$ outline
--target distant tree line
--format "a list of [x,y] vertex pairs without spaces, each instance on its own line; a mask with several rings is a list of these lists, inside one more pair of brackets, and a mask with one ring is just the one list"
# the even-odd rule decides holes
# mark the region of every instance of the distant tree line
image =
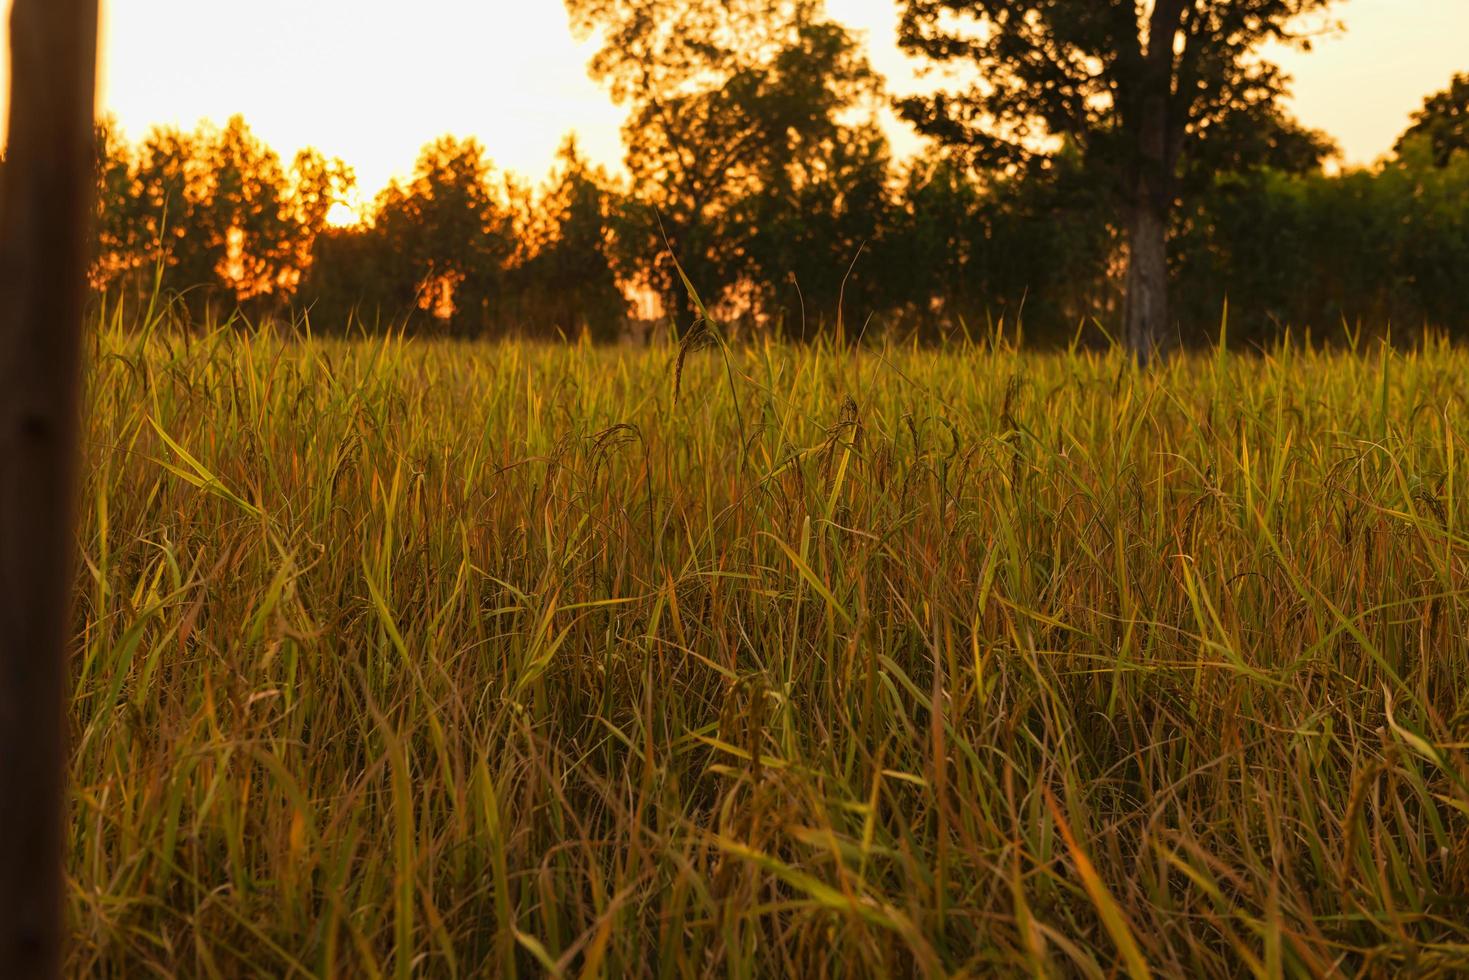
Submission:
[[[349,167],[306,150],[287,165],[237,117],[221,128],[159,129],[130,144],[109,124],[98,129],[100,207],[93,284],[116,303],[144,302],[160,287],[189,308],[297,318],[318,333],[399,329],[456,336],[619,337],[658,325],[685,330],[697,316],[679,269],[732,329],[798,338],[827,333],[937,337],[1004,329],[1041,342],[1142,333],[1142,341],[1200,343],[1215,337],[1227,302],[1232,343],[1266,342],[1287,327],[1326,339],[1351,331],[1469,331],[1469,75],[1427,100],[1391,156],[1370,169],[1328,171],[1336,147],[1324,135],[1302,129],[1279,108],[1279,72],[1242,58],[1271,22],[1326,3],[1258,3],[1249,37],[1225,14],[1206,24],[1179,21],[1180,37],[1224,32],[1214,49],[1198,39],[1192,83],[1213,94],[1169,130],[1172,148],[1161,163],[1137,156],[1148,86],[1146,60],[1115,59],[1114,81],[1052,79],[1036,53],[1104,66],[1126,4],[1061,5],[982,0],[907,3],[904,43],[935,60],[967,60],[1015,84],[982,94],[941,94],[898,102],[898,111],[934,140],[925,155],[895,165],[878,120],[888,101],[858,42],[813,0],[567,0],[575,30],[603,41],[590,72],[626,109],[624,174],[614,178],[588,161],[568,137],[547,180],[534,187],[495,169],[479,142],[445,137],[423,148],[412,175],[379,192],[360,224],[332,226],[327,214],[354,186]],[[1162,221],[1166,304],[1139,316],[1139,241]],[[1032,24],[1031,48],[1006,49],[944,33],[956,8],[982,22]],[[1098,85],[1139,86],[1135,110],[1107,112]]]

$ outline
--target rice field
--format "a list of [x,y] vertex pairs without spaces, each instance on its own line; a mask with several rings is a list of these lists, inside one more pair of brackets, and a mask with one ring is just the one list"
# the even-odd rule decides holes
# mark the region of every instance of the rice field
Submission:
[[675,349],[296,338],[235,326],[188,334],[161,324],[150,330],[97,329],[90,360],[71,705],[70,972],[94,976],[325,977],[1435,976],[1469,972],[1469,650],[1468,351],[1432,340],[1411,351],[1309,349],[1183,356],[1142,372],[1115,351],[1018,352],[998,342],[940,348],[759,345],[687,352],[674,399]]

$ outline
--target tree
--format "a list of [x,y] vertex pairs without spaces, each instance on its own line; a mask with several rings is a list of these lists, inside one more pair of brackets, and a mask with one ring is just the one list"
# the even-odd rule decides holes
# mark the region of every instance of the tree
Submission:
[[186,231],[201,243],[209,270],[237,303],[263,296],[290,295],[299,281],[311,240],[322,228],[331,205],[351,182],[350,172],[339,162],[329,162],[314,150],[299,153],[289,174],[275,152],[253,135],[241,117],[235,115],[223,129],[204,128],[194,141],[196,175],[188,196],[193,218]]
[[379,197],[369,223],[327,230],[314,239],[310,271],[299,296],[314,325],[340,331],[357,315],[359,326],[438,330],[461,335],[478,335],[490,330],[550,336],[587,332],[596,340],[615,339],[628,309],[611,258],[611,227],[619,194],[605,173],[587,162],[570,138],[562,145],[551,179],[539,193],[508,178],[498,181],[479,144],[446,137],[423,148],[411,180],[390,185]]
[[821,0],[565,0],[576,32],[583,37],[598,33],[603,44],[590,63],[591,76],[609,87],[614,100],[631,108],[623,130],[632,204],[618,236],[626,257],[647,270],[648,286],[662,297],[666,309],[688,316],[692,312],[669,253],[669,247],[708,299],[730,298],[753,269],[735,212],[740,202],[776,186],[802,187],[801,169],[812,170],[838,140],[844,119],[865,105],[875,110],[878,81],[849,32],[824,17]]
[[213,284],[213,264],[207,255],[208,244],[200,234],[192,234],[194,201],[199,178],[191,176],[196,149],[193,136],[170,126],[153,129],[135,152],[130,168],[131,180],[124,183],[120,197],[103,199],[103,209],[114,214],[102,226],[104,230],[116,228],[116,242],[128,257],[117,264],[125,269],[163,269],[163,284],[174,291]]
[[124,139],[114,119],[105,116],[94,126],[96,182],[97,188],[93,229],[94,233],[90,279],[94,288],[103,289],[134,274],[143,261],[146,248],[137,238],[137,222],[132,219],[133,175],[135,156],[132,148]]
[[[742,243],[749,264],[750,298],[766,318],[773,319],[788,336],[809,336],[819,325],[846,327],[846,314],[851,311],[872,311],[878,302],[879,279],[868,251],[881,234],[890,209],[888,145],[877,125],[838,128],[809,158],[776,174],[761,192],[744,197],[731,211],[733,237]],[[851,332],[861,331],[861,316]]]
[[1396,142],[1394,149],[1397,154],[1403,155],[1409,143],[1416,139],[1426,140],[1431,147],[1435,165],[1442,167],[1447,165],[1454,153],[1469,151],[1469,73],[1455,74],[1448,88],[1427,98],[1422,108],[1412,115],[1413,123]]
[[76,545],[72,523],[78,453],[79,381],[89,219],[92,213],[97,0],[16,0],[11,9],[11,78],[7,160],[0,185],[0,977],[59,977],[62,960],[65,718],[69,610]]
[[938,337],[961,331],[977,332],[1003,325],[1010,332],[1023,328],[1025,338],[1068,339],[1080,324],[1116,303],[1104,268],[1115,243],[1107,218],[1111,203],[1073,149],[1063,148],[1043,175],[977,173],[951,153],[940,150],[913,161],[906,169],[895,215],[880,238],[874,260],[887,282],[887,302],[919,336]]
[[972,311],[985,307],[985,251],[988,199],[973,170],[949,154],[939,152],[912,161],[905,169],[888,229],[875,248],[874,260],[884,272],[884,304],[895,318],[910,322],[924,335],[944,334]]
[[377,312],[393,317],[427,317],[460,334],[480,334],[492,324],[493,303],[501,298],[505,270],[514,250],[514,230],[507,202],[493,185],[493,169],[478,141],[442,137],[421,150],[412,179],[405,184],[394,181],[376,200],[370,237],[379,254],[374,264],[385,276],[377,288]]
[[628,303],[620,288],[612,256],[611,224],[620,202],[604,170],[590,165],[570,136],[558,150],[556,167],[544,192],[534,201],[528,201],[520,235],[524,253],[512,275],[519,313],[518,328],[548,336],[557,332],[571,336],[584,330],[596,341],[614,340],[627,316]]
[[978,69],[978,80],[957,95],[948,91],[901,100],[900,112],[923,132],[967,151],[977,163],[999,167],[1045,169],[1060,143],[1074,143],[1098,176],[1108,181],[1124,213],[1129,245],[1124,338],[1133,355],[1145,360],[1162,343],[1168,326],[1168,241],[1171,217],[1180,192],[1180,172],[1236,114],[1269,112],[1288,82],[1278,67],[1255,53],[1264,41],[1309,45],[1309,35],[1297,27],[1303,16],[1327,9],[1335,0],[1116,0],[1063,3],[1052,0],[902,0],[901,44],[938,61],[969,61]]
[[97,127],[99,215],[92,278],[97,286],[151,290],[154,270],[162,265],[164,287],[206,300],[220,293],[229,304],[277,307],[294,293],[310,260],[312,242],[325,229],[327,212],[353,184],[353,173],[339,160],[327,159],[315,150],[301,150],[288,170],[274,151],[258,140],[238,115],[222,129],[204,125],[191,134],[167,127],[153,130],[139,148],[129,147],[109,120]]
[[1180,225],[1177,276],[1184,329],[1199,338],[1215,334],[1221,302],[1229,299],[1229,344],[1271,344],[1287,329],[1323,339],[1338,337],[1344,323],[1362,340],[1390,330],[1394,342],[1405,342],[1424,327],[1463,337],[1469,325],[1469,310],[1464,301],[1464,270],[1469,267],[1469,154],[1454,154],[1445,166],[1436,166],[1427,141],[1409,140],[1402,155],[1373,167],[1328,175],[1320,171],[1291,173],[1276,169],[1220,175],[1214,186],[1194,199]]

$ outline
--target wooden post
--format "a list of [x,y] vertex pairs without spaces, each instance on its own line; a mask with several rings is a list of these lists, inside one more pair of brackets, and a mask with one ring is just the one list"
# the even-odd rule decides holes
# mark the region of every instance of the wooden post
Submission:
[[73,504],[78,457],[78,387],[88,245],[94,194],[94,114],[98,0],[14,0],[11,19],[11,87],[6,161],[0,173],[0,977],[43,978],[59,976],[62,960],[66,677],[74,560]]

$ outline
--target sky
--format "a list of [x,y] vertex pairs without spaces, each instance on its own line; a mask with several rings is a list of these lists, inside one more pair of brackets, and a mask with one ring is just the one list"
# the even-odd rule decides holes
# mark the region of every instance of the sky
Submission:
[[[161,122],[191,128],[203,118],[221,121],[241,112],[258,135],[286,157],[311,144],[353,166],[368,199],[392,177],[408,173],[421,146],[442,133],[479,137],[498,166],[537,181],[544,176],[565,133],[574,130],[588,156],[615,168],[621,154],[618,130],[624,115],[587,76],[585,66],[595,44],[572,38],[562,0],[103,0],[99,105],[116,116],[130,139]],[[1292,108],[1302,121],[1339,139],[1347,164],[1368,164],[1387,152],[1426,94],[1446,87],[1453,73],[1469,69],[1469,0],[1348,0],[1335,9],[1346,33],[1320,41],[1311,54],[1283,51],[1277,57],[1296,79]],[[864,35],[872,62],[897,94],[918,86],[917,64],[897,50],[895,0],[828,0],[829,14]],[[890,119],[890,134],[900,155],[919,143],[901,123]]]

